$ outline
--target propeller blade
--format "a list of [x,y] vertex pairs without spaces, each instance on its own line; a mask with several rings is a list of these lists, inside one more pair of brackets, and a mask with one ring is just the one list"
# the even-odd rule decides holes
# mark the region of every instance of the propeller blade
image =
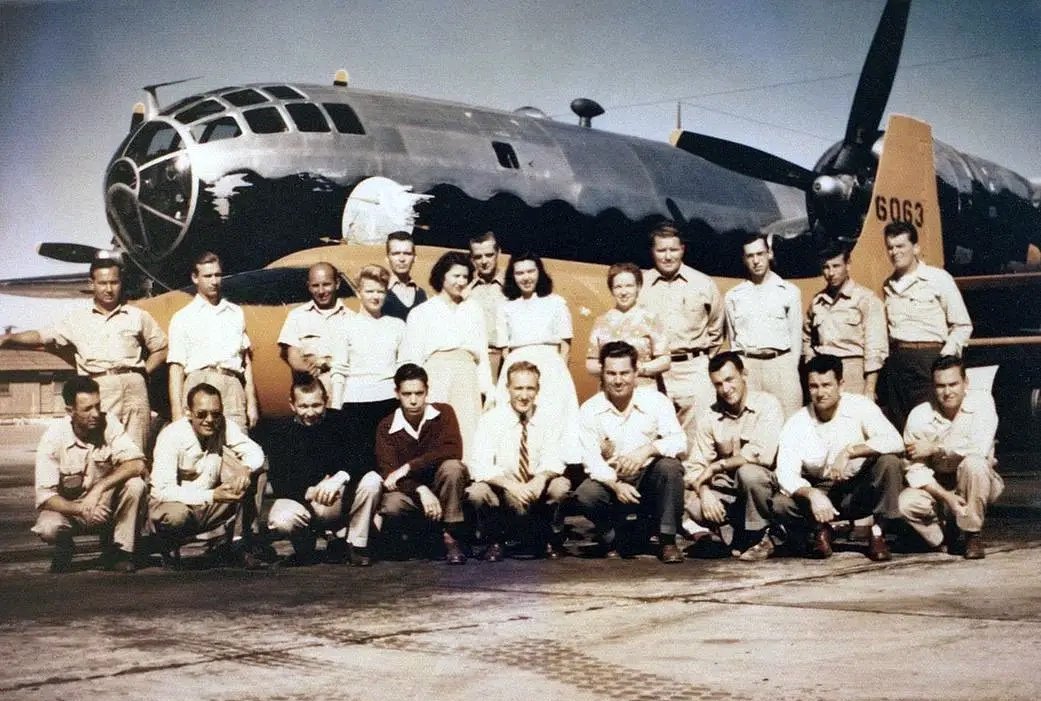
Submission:
[[888,0],[865,60],[853,101],[843,143],[846,147],[855,146],[870,146],[868,140],[873,141],[880,124],[891,90],[898,66],[910,8],[910,0]]
[[83,264],[89,264],[93,262],[97,254],[104,249],[98,247],[75,243],[57,242],[44,242],[37,245],[37,253],[42,256],[63,262]]
[[793,187],[805,191],[810,191],[816,176],[814,172],[781,158],[751,147],[722,139],[680,130],[675,130],[670,138],[672,145],[735,172],[759,179]]
[[143,90],[151,92],[159,88],[196,80],[200,79],[203,76],[195,76],[192,77],[169,81],[143,86]]

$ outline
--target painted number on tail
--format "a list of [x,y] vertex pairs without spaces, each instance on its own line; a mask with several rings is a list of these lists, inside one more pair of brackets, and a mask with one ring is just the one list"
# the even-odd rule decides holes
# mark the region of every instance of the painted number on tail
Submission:
[[900,221],[913,223],[917,228],[924,224],[924,208],[922,203],[918,201],[904,200],[894,197],[889,198],[879,195],[874,198],[875,216],[881,222]]

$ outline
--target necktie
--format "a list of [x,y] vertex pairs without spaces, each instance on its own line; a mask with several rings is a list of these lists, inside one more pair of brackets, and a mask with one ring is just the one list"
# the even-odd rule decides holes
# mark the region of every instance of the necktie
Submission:
[[531,478],[527,440],[528,436],[528,417],[523,414],[520,418],[521,432],[519,454],[519,471],[521,482],[528,482]]

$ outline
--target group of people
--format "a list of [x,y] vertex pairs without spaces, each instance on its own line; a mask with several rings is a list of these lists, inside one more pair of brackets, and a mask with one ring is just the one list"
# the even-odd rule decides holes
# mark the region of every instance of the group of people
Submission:
[[[76,311],[53,328],[0,336],[0,345],[72,345],[79,375],[63,388],[69,419],[54,423],[41,439],[36,468],[37,533],[56,546],[51,569],[68,570],[74,534],[98,527],[109,531],[103,562],[112,569],[132,572],[138,536],[147,532],[165,553],[192,536],[224,526],[229,557],[246,567],[263,566],[272,536],[290,539],[294,564],[316,561],[318,537],[328,538],[324,558],[364,566],[371,563],[370,534],[421,527],[440,536],[448,563],[465,564],[476,532],[486,561],[502,560],[508,542],[519,541],[529,554],[554,558],[564,555],[563,516],[570,511],[588,517],[603,557],[632,554],[622,531],[642,522],[661,561],[683,562],[677,538],[723,545],[742,561],[766,560],[781,541],[810,556],[829,556],[834,521],[873,517],[867,552],[872,560],[890,559],[886,530],[907,523],[925,546],[982,558],[984,509],[1002,492],[992,453],[998,418],[989,392],[970,392],[961,354],[973,327],[951,275],[919,261],[915,226],[897,221],[884,230],[893,271],[879,296],[849,278],[849,249],[828,249],[820,257],[825,286],[804,310],[799,289],[773,272],[769,239],[751,235],[741,248],[748,279],[722,295],[713,279],[683,263],[685,245],[677,227],[667,221],[650,232],[652,270],[625,263],[610,266],[606,282],[616,305],[594,321],[584,367],[600,379],[600,391],[580,405],[568,366],[573,338],[571,314],[538,255],[516,254],[500,269],[500,245],[491,231],[471,240],[469,253],[448,251],[431,268],[432,297],[411,278],[416,249],[409,233],[395,232],[386,240],[387,266],[365,265],[357,276],[358,313],[342,304],[340,271],[323,262],[308,270],[309,302],[290,311],[277,341],[294,377],[288,396],[293,415],[272,428],[264,449],[251,437],[259,416],[243,310],[221,296],[221,263],[213,253],[198,257],[191,276],[198,295],[171,319],[168,339],[148,313],[122,303],[116,262],[99,259],[91,266],[92,309]],[[145,456],[149,410],[145,376],[167,362],[172,419]],[[885,379],[887,417],[875,402],[880,373]],[[257,522],[267,492],[274,497],[264,523]]]

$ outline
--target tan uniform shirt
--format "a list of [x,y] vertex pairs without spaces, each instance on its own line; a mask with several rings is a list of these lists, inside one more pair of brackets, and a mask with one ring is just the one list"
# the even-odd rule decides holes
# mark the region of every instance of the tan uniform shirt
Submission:
[[41,438],[37,450],[35,468],[35,504],[38,509],[53,496],[61,496],[70,500],[77,499],[88,491],[96,482],[109,474],[120,464],[144,458],[143,452],[123,431],[121,426],[113,423],[106,426],[102,443],[96,444],[85,442],[75,435],[70,418],[63,418],[50,425]]
[[[959,462],[963,457],[976,456],[993,459],[995,437],[998,424],[998,418],[992,395],[986,392],[968,391],[954,420],[946,418],[932,403],[921,403],[909,414],[904,432],[905,442],[921,440],[935,441],[945,450],[956,455]],[[912,463],[907,467],[906,480],[910,488],[921,488],[934,481],[934,469],[950,472],[956,471],[957,465],[941,465],[936,457],[924,463]]]
[[747,279],[729,290],[725,297],[725,313],[727,333],[732,350],[740,351],[774,350],[779,351],[797,351],[801,348],[802,332],[802,312],[801,293],[797,287],[770,270],[758,286]]
[[469,285],[469,298],[480,305],[484,313],[486,329],[489,335],[489,348],[501,348],[506,346],[506,339],[499,338],[498,334],[497,321],[499,310],[507,300],[503,291],[504,281],[504,274],[500,270],[492,280],[486,282],[476,275]]
[[690,477],[695,477],[712,462],[739,454],[749,463],[771,468],[776,455],[778,437],[784,422],[784,414],[779,401],[772,394],[748,390],[744,407],[739,414],[735,414],[718,401],[700,415],[696,423],[697,428],[686,468]]
[[669,352],[697,350],[708,350],[714,353],[722,345],[724,321],[722,298],[717,285],[710,277],[684,264],[672,279],[665,280],[657,269],[644,271],[644,284],[640,293],[640,304],[650,310],[662,321],[667,338]]
[[863,358],[865,373],[879,371],[888,355],[888,343],[885,314],[882,302],[872,291],[848,279],[834,298],[825,289],[818,293],[811,300],[803,330],[803,356],[807,358],[827,353],[842,358],[856,357]]
[[278,344],[299,348],[304,355],[312,355],[331,362],[334,350],[344,337],[347,320],[356,314],[344,306],[343,301],[338,299],[330,310],[321,310],[313,300],[293,309],[288,313],[278,338]]
[[915,270],[896,279],[892,276],[882,285],[890,339],[908,342],[938,342],[943,344],[941,355],[960,355],[972,334],[972,322],[953,277],[945,271],[919,262]]
[[246,334],[244,313],[239,306],[223,299],[216,305],[212,305],[197,294],[193,301],[174,314],[170,324],[170,345],[167,359],[169,363],[182,365],[186,374],[207,367],[221,367],[237,373],[244,372],[244,354],[252,347]]
[[115,369],[134,368],[143,370],[145,366],[145,348],[150,353],[155,353],[167,347],[167,337],[151,315],[136,307],[121,305],[109,313],[95,306],[78,310],[68,315],[51,328],[39,331],[43,343],[55,342],[59,345],[73,345],[78,374],[89,375]]

